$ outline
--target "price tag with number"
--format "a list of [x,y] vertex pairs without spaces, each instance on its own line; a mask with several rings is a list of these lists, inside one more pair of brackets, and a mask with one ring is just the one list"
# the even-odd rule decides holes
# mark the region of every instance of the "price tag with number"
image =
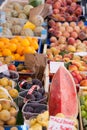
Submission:
[[50,119],[49,123],[48,130],[74,130],[74,121],[70,120],[71,119],[63,118],[55,117],[51,116]]
[[56,73],[60,66],[64,66],[64,62],[52,62],[51,60],[50,65],[50,73]]

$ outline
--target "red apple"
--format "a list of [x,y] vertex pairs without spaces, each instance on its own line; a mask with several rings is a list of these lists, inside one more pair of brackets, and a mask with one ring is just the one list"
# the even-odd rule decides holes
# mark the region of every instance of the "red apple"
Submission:
[[16,66],[13,64],[9,64],[8,67],[9,71],[10,70],[16,71]]

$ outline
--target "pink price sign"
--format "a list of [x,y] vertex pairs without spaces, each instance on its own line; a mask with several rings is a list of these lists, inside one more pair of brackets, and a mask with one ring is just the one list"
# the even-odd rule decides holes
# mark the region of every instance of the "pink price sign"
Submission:
[[51,116],[50,119],[49,123],[48,130],[74,130],[74,121],[70,120],[71,119],[63,118],[55,117]]

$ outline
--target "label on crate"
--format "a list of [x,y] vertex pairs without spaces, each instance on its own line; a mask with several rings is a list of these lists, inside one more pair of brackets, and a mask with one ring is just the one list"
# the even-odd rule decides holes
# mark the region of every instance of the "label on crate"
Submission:
[[64,62],[52,62],[51,60],[50,65],[50,73],[56,73],[60,66],[64,66]]
[[50,119],[48,127],[48,130],[74,130],[74,121],[70,120],[71,119],[63,118],[55,117],[51,116]]

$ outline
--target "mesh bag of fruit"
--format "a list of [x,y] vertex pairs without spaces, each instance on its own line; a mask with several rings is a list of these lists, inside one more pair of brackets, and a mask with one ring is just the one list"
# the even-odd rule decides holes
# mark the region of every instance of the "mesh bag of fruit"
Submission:
[[3,125],[8,125],[13,126],[11,125],[16,125],[16,117],[18,113],[19,109],[17,106],[13,101],[5,99],[0,99],[0,125],[5,126]]

